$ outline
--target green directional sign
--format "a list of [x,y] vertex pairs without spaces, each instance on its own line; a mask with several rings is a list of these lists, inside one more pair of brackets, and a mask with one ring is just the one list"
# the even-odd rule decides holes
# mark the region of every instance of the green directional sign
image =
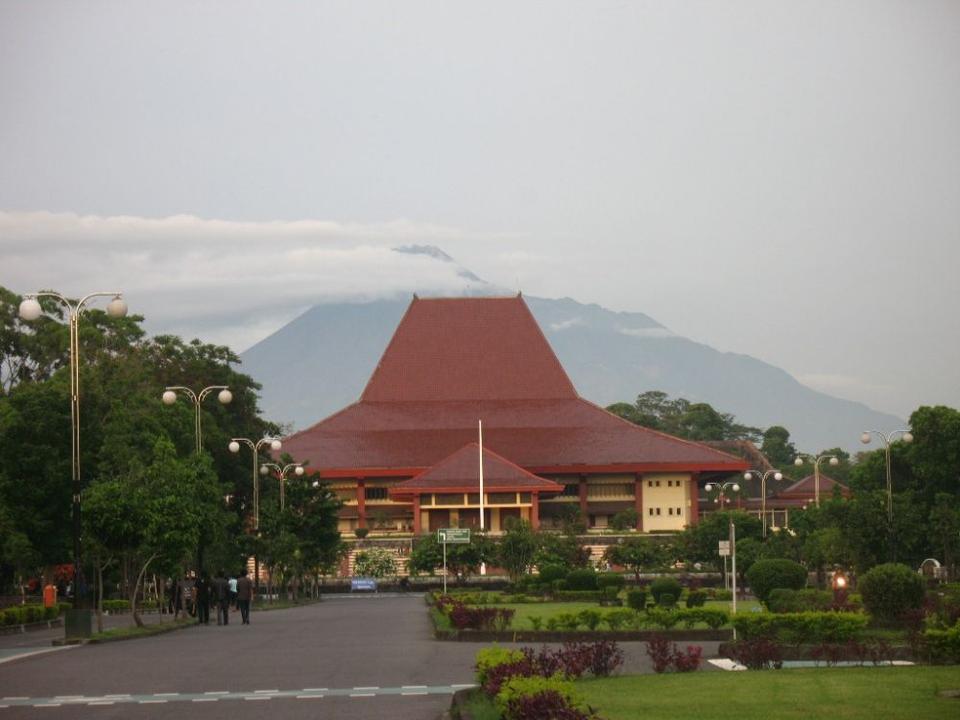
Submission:
[[456,544],[466,544],[470,542],[470,528],[446,528],[444,529],[439,529],[437,538],[439,543]]

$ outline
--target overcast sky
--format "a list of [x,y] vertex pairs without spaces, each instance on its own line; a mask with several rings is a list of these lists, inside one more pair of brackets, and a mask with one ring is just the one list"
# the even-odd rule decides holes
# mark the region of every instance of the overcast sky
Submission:
[[742,2],[278,2],[53,2],[0,0],[0,284],[20,292],[51,286],[73,295],[122,287],[153,329],[194,334],[243,349],[316,301],[425,288],[454,292],[463,284],[452,265],[388,251],[395,245],[435,244],[480,276],[502,287],[647,313],[678,334],[778,364],[812,387],[906,416],[920,404],[960,404],[960,1]]

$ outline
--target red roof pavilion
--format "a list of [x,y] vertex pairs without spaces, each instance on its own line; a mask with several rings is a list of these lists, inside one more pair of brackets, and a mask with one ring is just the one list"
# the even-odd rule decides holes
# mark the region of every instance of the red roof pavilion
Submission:
[[748,468],[746,461],[699,444],[636,426],[579,397],[521,296],[502,298],[462,298],[422,299],[414,297],[359,401],[284,440],[284,451],[316,468],[323,478],[413,477],[476,440],[478,419],[484,422],[484,447],[533,474],[679,471],[684,472],[737,472]]

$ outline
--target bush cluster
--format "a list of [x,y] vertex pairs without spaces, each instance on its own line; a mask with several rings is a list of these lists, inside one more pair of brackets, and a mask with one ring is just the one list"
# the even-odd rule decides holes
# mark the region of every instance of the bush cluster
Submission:
[[680,599],[683,589],[679,581],[671,577],[659,577],[651,583],[649,589],[655,604],[667,607],[671,607],[676,601]]
[[477,679],[484,691],[491,696],[496,696],[510,677],[530,677],[537,676],[546,678],[558,675],[567,679],[577,679],[587,674],[603,678],[611,674],[623,663],[623,653],[614,641],[600,641],[592,643],[565,643],[558,649],[552,650],[544,646],[538,651],[526,646],[517,651],[506,651],[499,649],[486,649],[479,652],[477,658]]
[[813,589],[795,590],[783,588],[776,588],[770,592],[766,605],[770,611],[776,613],[815,611],[827,611],[833,609],[834,600],[832,592]]
[[960,663],[960,621],[954,627],[947,630],[928,630],[923,633],[921,646],[928,661],[937,664],[953,664]]
[[0,612],[0,624],[7,626],[25,624],[58,618],[61,610],[59,606],[47,608],[39,604],[28,604],[24,605],[8,607]]
[[859,581],[859,589],[865,608],[878,623],[891,625],[896,624],[906,614],[923,606],[925,592],[922,578],[908,566],[894,563],[888,563],[876,566],[864,574]]
[[570,591],[597,591],[598,587],[598,577],[596,572],[590,569],[577,569],[569,572],[566,577],[564,585],[564,589]]
[[855,613],[825,612],[804,612],[802,613],[763,613],[747,615],[742,614],[731,617],[731,621],[739,636],[744,639],[762,638],[797,645],[804,643],[847,642],[861,632],[867,626],[867,616]]
[[124,612],[130,610],[130,603],[128,600],[120,599],[116,599],[112,600],[103,600],[102,605],[102,610],[110,612]]
[[651,607],[644,613],[638,613],[628,609],[617,609],[604,612],[592,610],[584,610],[578,613],[559,613],[546,619],[536,616],[528,618],[533,629],[538,631],[544,628],[550,631],[576,631],[582,627],[591,630],[597,629],[601,624],[605,624],[614,632],[625,628],[636,629],[645,627],[668,630],[680,625],[689,629],[700,623],[706,624],[710,629],[716,629],[730,623],[730,615],[726,610],[714,608],[676,608],[670,609]]
[[676,644],[669,642],[664,636],[653,636],[647,643],[647,654],[651,659],[654,670],[657,674],[666,672],[672,668],[678,672],[690,672],[698,669],[702,660],[702,646],[687,646],[685,650],[680,650]]
[[505,630],[511,623],[515,612],[512,608],[470,607],[458,599],[448,595],[441,595],[436,598],[435,605],[436,609],[448,617],[452,625],[459,630]]
[[785,559],[765,559],[756,561],[748,570],[746,575],[750,588],[755,596],[766,605],[771,592],[776,589],[786,589],[799,590],[805,587],[807,580],[807,571],[801,564]]

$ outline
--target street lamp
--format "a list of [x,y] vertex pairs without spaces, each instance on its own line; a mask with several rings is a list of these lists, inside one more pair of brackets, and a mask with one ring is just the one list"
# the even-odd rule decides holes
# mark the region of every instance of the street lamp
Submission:
[[913,435],[907,430],[899,430],[893,431],[887,434],[877,430],[869,430],[862,433],[860,438],[862,443],[867,444],[871,443],[871,435],[875,434],[883,440],[885,445],[886,475],[887,499],[888,521],[892,523],[893,516],[892,497],[891,452],[890,447],[895,435],[901,434],[903,442],[910,444],[913,440]]
[[79,592],[82,571],[81,562],[81,493],[79,387],[79,320],[87,302],[96,297],[112,297],[106,308],[107,315],[114,318],[123,318],[127,313],[127,306],[120,292],[95,292],[87,295],[74,304],[59,293],[45,291],[25,296],[19,307],[19,316],[25,321],[34,321],[42,315],[43,310],[37,298],[42,297],[52,297],[61,303],[67,310],[69,321],[69,356],[71,376],[71,394],[72,458],[71,462],[73,542],[74,548],[74,602],[77,609],[82,608],[83,600]]
[[229,404],[234,398],[228,386],[215,385],[204,388],[197,394],[189,388],[182,386],[167,386],[162,396],[163,403],[169,406],[174,404],[177,399],[177,391],[187,395],[193,402],[195,409],[195,428],[196,454],[200,454],[202,450],[202,437],[200,408],[202,401],[214,391],[219,389],[218,399],[221,404]]
[[[729,537],[731,557],[732,606],[732,613],[736,615],[737,604],[736,563],[736,543],[735,524],[731,515],[728,519],[729,525]],[[733,492],[739,492],[740,486],[734,481],[728,481],[719,485],[719,490],[721,501],[721,510],[723,507],[723,498],[727,487],[730,486]],[[712,492],[713,488],[718,485],[715,483],[707,483],[704,489],[708,492]]]
[[759,477],[761,481],[761,505],[763,536],[765,538],[767,534],[766,497],[766,492],[765,488],[768,477],[772,476],[777,481],[781,481],[783,477],[782,473],[775,469],[764,472],[754,470],[750,470],[744,473],[744,479],[749,481],[754,477]]
[[819,467],[821,461],[828,459],[831,466],[838,466],[840,462],[838,456],[824,454],[815,456],[811,454],[799,453],[793,462],[796,467],[801,467],[804,463],[804,457],[813,462],[815,471],[815,505],[819,508],[820,498],[820,474]]
[[[231,453],[239,453],[241,443],[251,448],[252,452],[253,497],[254,529],[255,533],[259,531],[259,489],[258,458],[261,448],[268,444],[272,451],[279,451],[283,445],[278,438],[265,437],[255,442],[247,438],[232,438],[228,446]],[[255,582],[259,584],[259,555],[254,555],[255,569],[254,567]]]
[[281,512],[284,508],[285,498],[284,490],[286,475],[290,469],[294,469],[296,475],[301,477],[304,473],[304,463],[289,463],[282,467],[275,463],[264,463],[260,468],[260,474],[266,476],[271,468],[275,469],[279,473],[280,489],[280,506]]
[[718,497],[721,511],[723,509],[725,498],[725,492],[728,486],[730,487],[733,492],[740,492],[740,485],[734,481],[729,481],[720,485],[716,483],[707,483],[704,488],[706,492],[711,493],[715,488],[719,488],[719,495]]

